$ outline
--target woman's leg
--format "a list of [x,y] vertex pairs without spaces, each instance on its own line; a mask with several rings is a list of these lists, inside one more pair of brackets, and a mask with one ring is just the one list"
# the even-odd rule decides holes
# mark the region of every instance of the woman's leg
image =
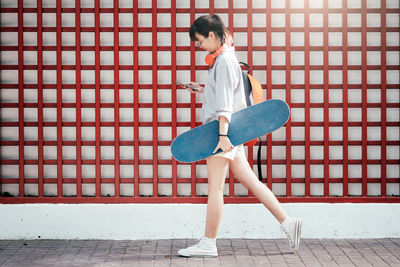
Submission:
[[244,186],[255,195],[274,216],[281,224],[283,222],[287,215],[286,213],[275,196],[268,187],[258,180],[258,178],[253,171],[250,166],[245,155],[241,154],[241,155],[233,160],[229,161],[229,167],[240,182]]
[[222,217],[223,205],[223,190],[226,177],[226,174],[229,163],[229,159],[222,157],[215,156],[207,158],[208,187],[208,195],[207,212],[206,223],[205,236],[209,238],[216,238],[218,230],[219,225]]

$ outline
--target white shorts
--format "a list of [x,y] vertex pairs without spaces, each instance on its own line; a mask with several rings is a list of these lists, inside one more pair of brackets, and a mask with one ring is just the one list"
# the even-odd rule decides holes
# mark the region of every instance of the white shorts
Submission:
[[244,147],[243,144],[236,146],[231,150],[233,151],[225,152],[221,152],[210,157],[215,157],[217,156],[226,158],[232,160],[235,158],[240,156],[241,155],[245,155]]

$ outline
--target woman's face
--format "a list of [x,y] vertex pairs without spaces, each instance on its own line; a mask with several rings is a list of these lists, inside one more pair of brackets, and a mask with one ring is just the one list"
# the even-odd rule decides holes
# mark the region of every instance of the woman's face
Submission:
[[218,49],[221,45],[220,37],[219,39],[217,36],[213,33],[215,32],[209,32],[209,35],[206,39],[203,35],[199,34],[196,31],[195,35],[197,39],[196,46],[208,51],[210,54],[213,53],[218,50]]

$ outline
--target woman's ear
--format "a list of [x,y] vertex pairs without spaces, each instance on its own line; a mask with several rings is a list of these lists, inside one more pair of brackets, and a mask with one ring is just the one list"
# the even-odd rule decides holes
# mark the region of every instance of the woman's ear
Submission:
[[209,34],[209,36],[210,38],[215,40],[216,38],[216,36],[214,32],[210,31]]

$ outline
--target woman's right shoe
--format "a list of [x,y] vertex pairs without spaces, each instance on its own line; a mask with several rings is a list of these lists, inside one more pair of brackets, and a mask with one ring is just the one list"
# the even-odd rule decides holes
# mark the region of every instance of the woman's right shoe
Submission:
[[180,249],[178,252],[179,255],[186,257],[217,257],[218,255],[217,248],[215,244],[211,243],[203,237],[198,243],[185,249]]
[[292,252],[296,251],[299,247],[300,241],[301,232],[302,224],[302,219],[300,218],[290,217],[288,216],[282,223],[280,227],[281,227],[282,232],[284,232],[289,242],[289,247]]

